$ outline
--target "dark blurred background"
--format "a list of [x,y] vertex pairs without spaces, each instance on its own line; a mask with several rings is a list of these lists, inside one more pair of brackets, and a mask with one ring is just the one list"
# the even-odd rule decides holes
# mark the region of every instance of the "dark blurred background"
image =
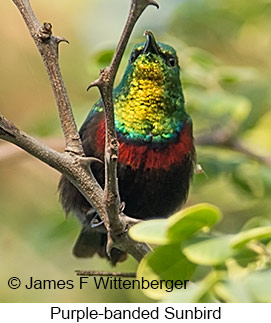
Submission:
[[[271,1],[221,0],[159,0],[160,10],[149,7],[136,27],[120,69],[119,79],[125,67],[131,46],[144,40],[143,33],[145,29],[151,29],[158,39],[175,47],[178,52],[187,110],[193,119],[195,136],[198,143],[198,162],[205,172],[195,176],[187,205],[203,202],[213,203],[223,211],[224,218],[216,229],[225,232],[236,232],[245,227],[264,225],[271,222],[270,208],[271,174],[270,170],[271,130],[270,104],[271,100],[271,33]],[[13,291],[7,288],[7,279],[16,275],[24,281],[31,276],[37,279],[75,279],[74,269],[112,270],[106,262],[96,257],[92,259],[75,259],[70,252],[81,227],[71,215],[67,220],[58,202],[57,185],[60,174],[13,146],[1,140],[0,145],[0,230],[1,282],[0,301],[5,302],[143,302],[149,300],[138,291],[99,291],[91,284],[83,290],[27,291],[23,288]],[[111,2],[104,0],[81,1],[63,0],[48,1],[32,0],[32,5],[40,21],[50,21],[53,25],[54,33],[69,39],[70,45],[62,44],[60,50],[60,64],[79,127],[98,96],[98,90],[85,91],[87,87],[98,75],[99,69],[108,63],[118,39],[128,11],[129,1],[115,0]],[[1,21],[0,38],[1,49],[0,54],[0,112],[22,129],[59,150],[63,150],[63,138],[59,123],[57,109],[41,59],[12,0],[0,2],[0,17]],[[117,266],[116,271],[135,271],[137,263],[130,257],[126,263]]]

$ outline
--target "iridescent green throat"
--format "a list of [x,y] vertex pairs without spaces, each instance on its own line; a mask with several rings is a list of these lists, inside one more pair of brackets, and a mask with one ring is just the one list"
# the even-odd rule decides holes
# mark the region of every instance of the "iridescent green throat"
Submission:
[[115,108],[115,122],[117,131],[126,138],[129,139],[158,142],[170,140],[179,133],[186,115],[184,111],[184,103],[179,76],[179,68],[175,72],[165,63],[163,58],[158,55],[147,54],[139,56],[133,65],[128,67],[121,83],[116,89],[114,93],[115,100],[114,104]]

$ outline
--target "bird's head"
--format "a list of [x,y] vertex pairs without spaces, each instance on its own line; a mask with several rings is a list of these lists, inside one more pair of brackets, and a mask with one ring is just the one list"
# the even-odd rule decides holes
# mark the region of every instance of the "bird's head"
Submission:
[[126,71],[120,84],[115,90],[115,112],[116,126],[117,130],[126,136],[138,139],[149,140],[150,136],[153,141],[160,141],[164,138],[170,138],[181,129],[181,121],[185,118],[184,101],[179,74],[180,70],[176,51],[170,46],[156,41],[154,35],[149,31],[145,31],[146,41],[135,46],[130,56],[129,62]]
[[176,52],[171,46],[156,41],[154,36],[151,31],[145,31],[146,42],[138,44],[133,48],[129,61],[127,69],[128,74],[135,80],[149,80],[154,82],[163,83],[179,83],[179,70],[180,70],[177,57]]

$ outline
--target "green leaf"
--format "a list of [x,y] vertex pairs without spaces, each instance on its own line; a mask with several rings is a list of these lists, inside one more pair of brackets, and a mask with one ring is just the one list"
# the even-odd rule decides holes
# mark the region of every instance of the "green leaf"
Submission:
[[185,209],[170,217],[169,220],[168,238],[173,242],[178,242],[186,239],[190,237],[197,232],[205,228],[210,228],[221,219],[221,214],[218,208],[212,205],[203,203]]
[[233,235],[224,235],[226,236],[212,237],[207,236],[201,237],[195,237],[188,241],[184,242],[182,250],[185,256],[191,261],[197,264],[204,265],[218,265],[224,263],[226,259],[234,255],[234,250],[231,248],[230,243],[232,240]]
[[255,196],[257,198],[262,198],[270,192],[270,182],[271,184],[270,170],[267,172],[266,168],[256,163],[249,162],[251,163],[241,164],[233,169],[231,174],[232,178],[234,184],[245,193]]
[[96,63],[99,68],[103,68],[109,65],[113,56],[114,52],[114,50],[113,49],[109,49],[107,50],[103,50],[95,54],[93,57],[95,59]]
[[254,272],[250,273],[242,278],[238,279],[232,279],[216,285],[214,289],[216,293],[220,298],[226,302],[262,302],[271,302],[271,270],[269,270]]
[[260,119],[270,112],[270,85],[263,74],[261,74],[260,79],[256,80],[257,79],[250,80],[242,84],[241,92],[243,92],[251,102],[253,107],[250,112],[246,120],[242,123],[238,133],[243,133],[252,128],[256,126]]
[[[232,173],[233,170],[241,164],[248,162],[246,158],[233,155],[234,157],[228,153],[224,154],[220,153],[219,156],[215,154],[216,150],[212,150],[206,153],[206,148],[204,149],[198,147],[198,154],[200,158],[200,163],[204,171],[204,175],[207,179],[209,183],[211,179],[217,180],[218,176],[224,173],[228,175]],[[198,183],[197,176],[194,177],[193,185]],[[201,181],[204,183],[202,175]],[[206,179],[205,182],[206,184]]]
[[225,126],[225,122],[234,121],[239,124],[243,122],[248,116],[251,110],[251,102],[245,96],[234,94],[221,90],[215,90],[209,91],[196,89],[191,87],[186,90],[190,99],[189,104],[190,108],[192,107],[196,109],[200,107],[201,111],[198,113],[204,113],[213,122],[219,122],[219,124]]
[[246,231],[250,229],[258,227],[262,227],[271,226],[271,215],[269,216],[256,216],[250,219],[245,223],[241,229],[241,231]]
[[135,240],[148,243],[162,245],[171,242],[178,242],[189,237],[203,228],[209,228],[219,221],[221,217],[220,212],[216,207],[209,204],[199,204],[183,210],[167,219],[151,220],[142,222],[133,226],[129,231],[130,236]]
[[222,282],[219,283],[214,286],[214,290],[218,297],[224,301],[224,302],[231,303],[236,303],[240,302],[245,303],[251,302],[253,301],[250,295],[241,281],[233,280],[232,281],[228,281]]
[[[156,248],[153,253],[148,254],[147,256],[143,258],[139,265],[137,272],[137,277],[141,278],[142,277],[148,281],[157,280],[174,280],[172,281],[181,280],[189,280],[194,272],[196,267],[195,264],[191,263],[181,252],[177,245],[167,245]],[[170,293],[166,291],[166,286],[163,284],[162,288],[153,289],[151,288],[147,289],[143,289],[142,292],[151,298],[156,299],[160,299],[164,297],[164,295]]]
[[164,302],[173,303],[195,303],[208,300],[208,299],[211,301],[215,301],[214,300],[209,293],[209,292],[216,282],[220,279],[220,275],[216,272],[212,272],[201,281],[194,284],[189,285],[189,288],[188,288],[184,290],[176,290],[171,293],[167,296],[165,297]]
[[130,235],[132,239],[142,242],[161,245],[166,244],[168,241],[167,235],[168,221],[167,219],[160,219],[158,220],[154,220],[144,221],[133,226],[129,231],[129,235]]
[[246,81],[249,82],[254,79],[259,77],[259,74],[255,69],[247,67],[242,67],[220,65],[218,69],[219,77],[219,81],[223,87],[224,83],[236,83],[233,85],[238,85],[238,83],[241,83]]
[[248,275],[245,280],[244,283],[247,288],[252,295],[254,299],[254,301],[259,302],[271,302],[271,271],[270,269],[265,271],[254,272]]
[[201,48],[200,48],[192,47],[194,48],[189,48],[190,54],[190,58],[192,62],[195,62],[208,70],[211,68],[212,68],[217,65],[218,65],[217,59],[207,51],[206,51]]
[[232,240],[231,245],[234,248],[240,248],[247,244],[249,241],[254,240],[260,240],[266,238],[271,238],[271,226],[267,226],[269,227],[262,227],[256,228],[246,231],[241,232],[235,236]]
[[239,266],[243,267],[244,268],[248,266],[249,264],[257,262],[259,259],[259,254],[253,250],[252,250],[248,248],[240,248],[242,249],[238,250],[238,254],[235,255],[234,258]]

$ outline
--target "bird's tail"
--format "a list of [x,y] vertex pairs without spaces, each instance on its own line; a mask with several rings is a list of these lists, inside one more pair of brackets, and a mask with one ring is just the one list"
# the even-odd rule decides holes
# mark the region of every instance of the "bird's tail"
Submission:
[[97,253],[101,258],[106,258],[110,261],[112,265],[116,265],[117,262],[121,262],[127,259],[127,254],[120,250],[116,248],[112,248],[110,252],[110,256],[106,253],[107,237],[107,233],[102,233],[96,230],[91,228],[83,227],[73,249],[73,253],[76,257],[83,258],[93,257]]
[[60,201],[66,213],[73,212],[81,223],[83,227],[73,249],[73,253],[76,257],[85,258],[92,257],[97,253],[100,257],[106,258],[114,265],[118,262],[122,262],[127,258],[127,254],[113,247],[109,257],[106,252],[107,238],[106,230],[102,224],[102,226],[93,228],[91,224],[97,217],[91,206],[84,197],[68,179],[63,175],[59,183]]

